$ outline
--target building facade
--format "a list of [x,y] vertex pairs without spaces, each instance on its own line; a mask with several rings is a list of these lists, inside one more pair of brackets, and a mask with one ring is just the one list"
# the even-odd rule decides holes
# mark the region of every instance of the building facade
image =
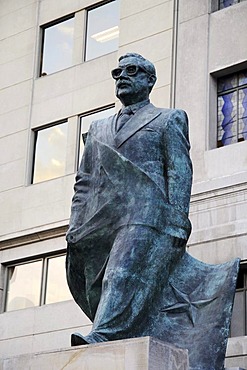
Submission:
[[90,331],[90,323],[73,301],[66,285],[64,263],[66,250],[65,235],[68,224],[75,175],[83,150],[82,134],[86,133],[92,120],[110,115],[121,107],[115,97],[110,70],[116,66],[118,57],[127,52],[139,52],[156,65],[158,79],[150,98],[156,106],[182,108],[188,113],[190,124],[191,153],[194,169],[194,178],[190,214],[193,230],[188,245],[188,251],[195,257],[207,263],[222,263],[237,257],[241,257],[241,268],[236,295],[231,333],[227,351],[226,366],[247,368],[247,242],[247,50],[246,42],[247,24],[247,1],[227,0],[122,0],[108,1],[84,0],[0,0],[0,172],[1,176],[0,187],[0,358],[68,347],[70,343],[70,334],[76,330],[85,334]]

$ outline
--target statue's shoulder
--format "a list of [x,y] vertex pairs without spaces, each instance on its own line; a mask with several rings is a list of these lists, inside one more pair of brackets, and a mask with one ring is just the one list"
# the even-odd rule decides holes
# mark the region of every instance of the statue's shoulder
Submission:
[[153,106],[153,108],[164,115],[168,117],[172,117],[178,115],[186,115],[186,112],[185,111],[181,109],[171,108],[162,108]]
[[187,125],[188,123],[188,119],[187,114],[184,110],[180,109],[170,108],[155,108],[161,113],[160,115],[161,119],[162,119],[167,122],[169,122],[181,124],[181,123]]
[[103,129],[110,124],[111,124],[117,114],[115,114],[108,117],[96,120],[93,120],[90,125],[89,131],[93,133],[94,132],[98,132],[96,131],[101,130]]

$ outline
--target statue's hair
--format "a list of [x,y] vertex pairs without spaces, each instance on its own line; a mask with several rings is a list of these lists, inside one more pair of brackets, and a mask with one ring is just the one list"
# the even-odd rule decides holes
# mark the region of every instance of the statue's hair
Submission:
[[146,71],[150,73],[150,75],[154,76],[153,83],[152,87],[150,87],[150,93],[155,83],[157,78],[156,75],[156,70],[153,64],[153,63],[146,59],[141,55],[137,53],[127,53],[119,57],[119,62],[124,59],[127,58],[132,57],[138,59],[139,64],[144,67]]
[[137,53],[127,53],[119,57],[119,62],[123,59],[131,57],[137,58],[140,62],[140,64],[144,66],[144,67],[148,72],[156,77],[156,71],[154,65],[150,61],[146,59],[141,55]]

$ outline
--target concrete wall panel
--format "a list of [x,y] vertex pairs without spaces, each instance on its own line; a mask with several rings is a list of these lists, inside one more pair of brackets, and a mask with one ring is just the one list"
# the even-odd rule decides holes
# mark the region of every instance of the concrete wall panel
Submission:
[[[25,158],[21,158],[23,159],[16,160],[12,162],[5,163],[2,165],[0,165],[0,176],[1,180],[0,187],[0,191],[4,191],[18,187],[22,187],[24,183],[25,169]],[[3,230],[8,230],[10,224],[14,229],[17,225],[11,225],[11,222],[8,218],[4,220],[4,225],[0,225],[3,226]],[[1,203],[2,201],[4,197],[5,196],[1,195]]]
[[59,4],[59,8],[57,5],[57,1],[55,0],[42,0],[40,6],[39,24],[42,25],[54,20],[55,20],[61,17],[74,13],[74,12],[85,8],[92,4],[92,1],[88,0],[78,0],[72,1],[60,0]]
[[173,20],[173,1],[169,1],[162,4],[143,11],[130,16],[121,20],[120,44],[120,48],[121,47],[127,44],[131,44],[132,42],[146,38],[169,29],[172,28]]
[[151,3],[150,0],[134,0],[136,1],[128,0],[123,0],[125,1],[121,3],[121,17],[122,19],[131,15],[142,12],[142,11],[147,10],[153,7],[155,7],[171,0],[153,0]]
[[[218,177],[220,178],[227,175],[232,174],[241,173],[245,170],[247,170],[247,157],[246,142],[242,142],[240,143],[234,144],[213,150],[205,152],[205,164],[208,178],[210,179]],[[211,164],[214,163],[214,166]]]
[[[42,230],[44,227],[47,229],[51,228],[58,223],[68,224],[70,213],[71,200],[73,193],[74,174],[72,175],[63,177],[24,187],[20,190],[16,189],[1,194],[1,207],[3,210],[0,215],[0,235],[5,239],[12,233],[20,233],[24,230],[31,230],[36,227]],[[2,169],[1,178],[4,180],[2,186],[4,190],[11,189],[18,186],[23,186],[23,182],[25,166],[25,162],[20,160],[20,166],[15,170],[16,163],[12,162],[8,165],[4,165],[0,167],[0,172]]]
[[6,264],[14,260],[19,260],[24,258],[25,259],[34,257],[38,255],[47,254],[51,252],[66,250],[67,244],[64,236],[66,235],[54,238],[45,240],[40,240],[33,242],[28,243],[21,246],[17,247],[2,249],[0,252],[0,257],[2,264]]
[[2,17],[9,14],[10,13],[18,11],[21,9],[26,7],[34,3],[36,3],[39,1],[35,0],[25,0],[19,1],[13,0],[9,0],[1,3],[0,12],[0,17]]
[[36,16],[38,3],[36,2],[28,5],[10,13],[8,13],[1,18],[0,25],[0,40],[1,40],[29,29],[35,27],[36,23]]
[[[234,224],[222,228],[219,226],[215,229],[213,234],[209,228],[208,230],[208,235],[211,241],[205,242],[205,238],[201,237],[201,242],[191,245],[189,240],[189,245],[188,252],[194,257],[206,263],[213,264],[217,264],[227,262],[238,257],[243,260],[247,259],[246,245],[247,241],[247,234],[243,235],[239,235],[236,233],[234,237],[230,237],[226,236],[229,231],[234,231]],[[219,240],[214,240],[214,237],[219,237]],[[220,236],[219,234],[219,230],[223,230]],[[206,236],[206,233],[203,234]],[[246,222],[245,225],[246,228]]]
[[34,52],[35,42],[35,35],[34,30],[35,29],[31,28],[29,29],[9,37],[3,40],[1,40],[0,57],[0,65],[17,59],[25,56]]
[[158,107],[169,107],[170,105],[170,93],[171,93],[170,89],[171,89],[170,85],[166,85],[159,88],[154,89],[151,94],[150,97],[151,100],[154,105]]
[[0,100],[1,112],[2,114],[13,111],[22,107],[24,107],[30,104],[31,94],[31,80],[30,80],[22,82],[16,85],[13,85],[7,88],[0,90]]
[[19,354],[36,352],[70,346],[70,335],[75,331],[79,331],[86,335],[90,331],[91,325],[90,321],[76,304],[73,300],[58,303],[8,312],[0,315],[0,356],[10,356]]
[[210,1],[206,0],[199,0],[201,1],[195,0],[180,0],[179,3],[179,22],[185,22],[194,18],[201,17],[199,16],[206,15],[209,11],[209,5]]
[[29,127],[29,109],[30,109],[26,104],[26,106],[0,115],[0,138],[9,135],[13,134],[26,129]]
[[137,40],[131,43],[121,47],[119,50],[119,55],[122,55],[128,52],[136,52],[142,55],[146,58],[150,60],[156,65],[156,62],[162,59],[170,57],[172,53],[172,29],[165,31],[151,36],[141,40]]
[[243,2],[226,8],[220,11],[214,13],[210,15],[209,52],[209,71],[212,72],[234,65],[241,62],[246,61],[246,55],[247,49],[246,42],[247,24],[246,20],[247,4],[244,0]]
[[[206,143],[205,139],[207,131],[206,129],[207,117],[207,81],[204,76],[207,76],[207,48],[208,38],[207,34],[208,26],[208,15],[198,17],[186,22],[179,24],[177,55],[176,91],[175,103],[176,107],[184,109],[187,113],[189,117],[189,121],[190,139],[192,148],[191,153],[194,166],[194,182],[201,182],[205,177],[204,151]],[[187,46],[193,44],[193,48]]]
[[[0,165],[17,160],[25,158],[27,141],[27,137],[26,130],[23,131],[19,132],[18,132],[14,134],[6,136],[5,137],[0,139],[0,146],[1,150],[0,159]],[[15,147],[15,151],[12,150],[13,146]]]
[[163,86],[170,85],[171,81],[171,58],[167,58],[162,60],[161,60],[155,64],[156,69],[157,73],[157,80],[155,86],[157,88],[159,88]]
[[20,83],[24,81],[32,78],[33,74],[33,69],[34,65],[33,60],[33,56],[32,54],[28,54],[28,55],[1,65],[0,71],[1,87],[3,88],[8,87],[12,85]]

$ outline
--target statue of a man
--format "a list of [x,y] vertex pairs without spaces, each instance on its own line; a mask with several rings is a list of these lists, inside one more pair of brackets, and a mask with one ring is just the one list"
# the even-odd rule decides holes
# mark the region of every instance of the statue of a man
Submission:
[[88,133],[83,156],[76,180],[69,229],[67,235],[68,246],[67,257],[67,278],[70,289],[75,300],[88,317],[93,321],[92,331],[86,336],[76,333],[72,334],[71,346],[112,340],[151,335],[153,325],[151,317],[159,312],[160,297],[171,273],[185,252],[185,246],[191,230],[188,214],[192,179],[192,168],[189,152],[188,125],[186,113],[181,110],[156,108],[149,102],[149,95],[156,81],[156,72],[153,64],[138,54],[130,53],[119,58],[119,66],[111,72],[116,84],[116,95],[123,105],[120,112],[111,117],[93,122]]

